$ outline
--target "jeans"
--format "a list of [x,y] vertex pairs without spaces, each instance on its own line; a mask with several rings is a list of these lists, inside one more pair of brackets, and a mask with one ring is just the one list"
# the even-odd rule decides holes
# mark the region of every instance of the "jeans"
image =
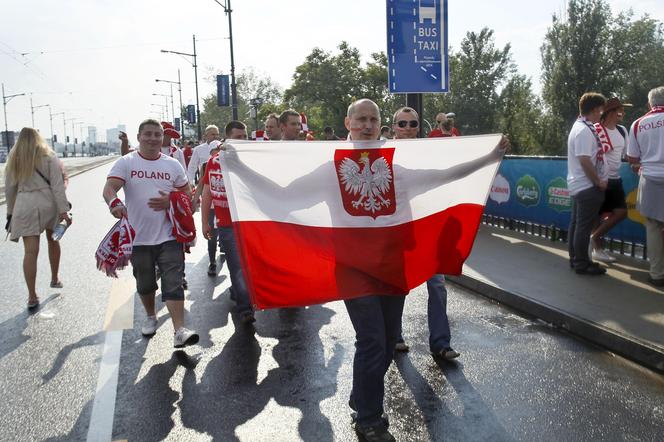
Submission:
[[236,304],[236,310],[238,314],[242,315],[253,312],[246,284],[244,279],[243,272],[237,248],[235,235],[232,227],[218,227],[220,241],[225,251],[226,261],[229,270],[233,293]]
[[588,253],[591,232],[598,217],[599,210],[604,200],[604,192],[598,187],[592,187],[581,191],[572,197],[572,210],[569,230],[568,235],[568,246],[570,261],[572,265],[575,269],[583,269],[592,263]]
[[351,407],[357,411],[357,423],[361,426],[369,426],[381,422],[381,416],[383,412],[384,388],[384,376],[393,358],[395,345],[399,336],[405,296],[387,296],[371,295],[344,301],[356,335],[355,352],[353,364],[353,384],[350,401]]
[[[436,353],[442,350],[450,347],[451,335],[447,313],[446,309],[447,305],[447,293],[444,275],[440,274],[436,274],[427,281],[428,300],[427,305],[427,311],[429,331],[429,346],[431,352]],[[401,330],[397,342],[404,342],[403,334]]]
[[219,233],[217,228],[215,228],[215,216],[214,209],[210,209],[210,213],[208,219],[208,224],[211,229],[211,238],[207,240],[209,262],[211,263],[215,262],[216,257],[217,243],[219,239]]
[[447,293],[444,275],[440,274],[436,274],[427,281],[428,301],[427,308],[429,331],[429,342],[430,350],[435,353],[450,347],[450,342],[451,336],[448,318],[446,309],[447,307]]
[[158,289],[155,266],[158,266],[161,276],[161,283],[162,301],[175,300],[184,300],[184,290],[182,286],[184,275],[184,256],[182,244],[172,240],[156,245],[134,246],[130,260],[132,264],[133,272],[136,282],[137,292],[141,295],[151,294]]

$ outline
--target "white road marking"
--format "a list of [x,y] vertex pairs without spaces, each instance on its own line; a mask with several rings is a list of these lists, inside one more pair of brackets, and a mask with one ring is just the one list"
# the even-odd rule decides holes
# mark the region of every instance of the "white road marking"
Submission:
[[106,442],[112,440],[113,423],[117,390],[120,356],[123,331],[120,330],[116,331],[107,331],[106,337],[97,385],[87,437],[87,442]]
[[112,440],[112,435],[116,400],[123,329],[133,329],[134,309],[134,297],[135,287],[133,279],[119,279],[114,281],[110,291],[104,326],[106,334],[91,417],[88,430],[87,442],[106,442]]

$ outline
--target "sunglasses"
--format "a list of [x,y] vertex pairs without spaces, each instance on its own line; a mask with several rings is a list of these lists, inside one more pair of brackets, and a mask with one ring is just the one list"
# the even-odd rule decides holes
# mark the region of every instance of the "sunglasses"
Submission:
[[409,121],[403,120],[397,122],[397,126],[401,128],[405,128],[408,126],[410,126],[412,128],[416,128],[419,126],[419,122],[416,120],[411,120]]

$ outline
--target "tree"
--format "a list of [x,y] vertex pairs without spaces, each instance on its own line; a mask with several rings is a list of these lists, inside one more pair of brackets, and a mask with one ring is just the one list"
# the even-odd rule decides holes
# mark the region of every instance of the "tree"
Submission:
[[499,89],[516,69],[511,58],[509,43],[502,50],[495,47],[493,31],[484,27],[479,33],[468,32],[462,41],[459,52],[452,52],[449,58],[450,68],[450,92],[446,94],[429,95],[425,97],[424,107],[425,118],[433,121],[437,113],[441,111],[448,112],[452,111],[456,114],[462,133],[467,134],[476,134],[494,132],[498,130],[498,122],[497,117],[499,106]]
[[[249,118],[251,107],[249,103],[252,98],[263,98],[263,104],[258,111],[258,119],[260,123],[267,114],[282,105],[282,89],[268,76],[258,72],[253,68],[249,68],[242,71],[237,77],[238,107],[238,118],[247,124],[249,132],[253,127],[253,122]],[[217,105],[217,94],[213,93],[203,98],[203,109],[201,113],[201,121],[203,126],[214,124],[222,129],[225,124],[232,120],[232,107],[221,107]],[[216,75],[211,75],[208,79],[216,84]]]
[[530,80],[523,75],[514,75],[502,90],[498,102],[498,109],[497,122],[501,133],[509,134],[512,144],[512,154],[542,154],[541,141],[538,137],[540,132],[538,127],[542,122],[542,114],[540,110],[540,100],[533,94]]
[[659,85],[664,75],[664,65],[659,60],[664,59],[664,41],[661,24],[647,16],[635,20],[631,11],[623,12],[614,17],[605,0],[569,0],[566,20],[556,15],[541,47],[543,88],[542,96],[548,112],[546,119],[552,125],[547,136],[551,143],[547,148],[560,153],[564,152],[567,134],[578,113],[578,100],[583,93],[590,91],[600,92],[607,96],[618,96],[624,100],[632,101],[637,106],[628,116],[627,123],[645,111],[646,94],[648,90]]

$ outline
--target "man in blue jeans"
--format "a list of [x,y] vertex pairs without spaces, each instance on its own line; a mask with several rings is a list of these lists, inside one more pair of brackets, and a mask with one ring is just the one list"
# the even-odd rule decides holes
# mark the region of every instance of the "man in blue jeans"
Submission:
[[[461,355],[450,347],[450,329],[446,310],[447,304],[447,291],[445,285],[444,275],[436,274],[427,281],[428,301],[427,310],[429,330],[429,345],[432,355],[447,360],[452,360]],[[395,112],[393,119],[393,131],[396,139],[411,139],[417,137],[419,126],[418,112],[409,107],[402,107]],[[409,348],[404,341],[401,330],[394,350],[407,352]]]
[[[388,422],[383,410],[384,390],[384,377],[393,359],[394,349],[401,327],[401,319],[405,298],[405,296],[392,296],[370,295],[344,301],[356,335],[356,350],[353,363],[353,382],[349,405],[354,410],[352,414],[355,431],[367,441],[391,441],[395,440],[388,430]],[[374,141],[378,139],[381,124],[379,108],[372,100],[362,99],[356,101],[349,106],[345,122],[351,141]]]
[[[250,324],[256,321],[244,278],[243,273],[231,220],[219,155],[224,154],[220,152],[211,156],[207,163],[204,175],[201,181],[203,185],[202,198],[202,208],[213,206],[220,241],[224,250],[231,280],[231,298],[236,302],[236,311],[242,323]],[[225,130],[226,139],[247,139],[246,127],[241,121],[231,121],[226,125]],[[212,238],[214,234],[209,222],[209,211],[201,209],[203,236],[208,239]]]

